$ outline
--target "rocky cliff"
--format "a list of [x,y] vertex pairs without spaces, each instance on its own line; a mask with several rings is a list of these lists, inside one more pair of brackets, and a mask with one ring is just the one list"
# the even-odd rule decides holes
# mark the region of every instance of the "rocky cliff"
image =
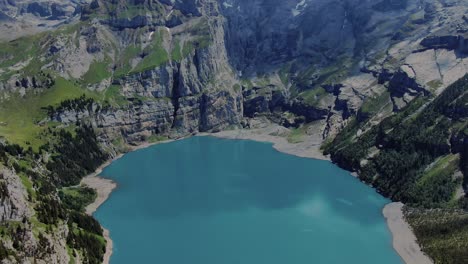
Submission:
[[[2,31],[17,29],[28,17],[29,29],[7,37],[11,42],[0,42],[0,133],[8,142],[19,144],[37,155],[34,160],[46,168],[57,156],[57,134],[67,137],[66,133],[85,124],[93,127],[101,148],[114,155],[128,146],[169,137],[174,138],[204,131],[217,131],[234,127],[248,127],[250,119],[260,116],[290,129],[314,131],[323,142],[329,142],[358,123],[354,136],[365,134],[386,118],[396,115],[420,97],[439,96],[449,86],[468,72],[467,45],[466,34],[468,5],[462,0],[359,1],[355,0],[227,0],[223,1],[209,0],[170,1],[166,0],[20,1],[0,1]],[[2,204],[4,221],[21,221],[18,217],[30,218],[31,214],[6,200]],[[455,116],[466,111],[461,103],[450,111]],[[5,193],[15,193],[15,183],[10,179]],[[63,235],[67,225],[57,225]],[[462,140],[454,136],[454,143]]]
[[67,1],[55,0],[42,0],[38,1],[24,0],[0,0],[0,41],[13,40],[19,37],[29,35],[35,34],[42,31],[55,29],[59,26],[72,21],[81,11],[81,5],[90,1],[84,0],[73,0]]
[[18,175],[7,169],[5,169],[0,172],[2,182],[0,183],[2,196],[0,206],[0,210],[2,218],[2,222],[7,221],[20,221],[31,216],[32,214],[27,201],[28,194],[20,179]]
[[33,261],[36,263],[67,263],[70,259],[66,249],[66,239],[69,229],[65,226],[60,226],[53,232],[36,236],[33,232],[37,232],[29,220],[34,219],[32,191],[26,189],[25,184],[29,184],[29,179],[22,180],[18,174],[8,169],[3,168],[0,172],[0,211],[3,234],[7,233],[11,234],[11,237],[2,235],[2,242],[1,249],[5,252],[19,252],[10,256],[5,256],[2,251],[2,258],[1,263],[30,263]]

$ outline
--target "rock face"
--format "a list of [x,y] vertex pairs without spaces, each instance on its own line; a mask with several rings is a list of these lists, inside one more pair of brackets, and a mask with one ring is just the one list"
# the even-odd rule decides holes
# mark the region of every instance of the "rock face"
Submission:
[[208,131],[218,131],[226,128],[231,125],[238,126],[241,122],[243,109],[241,96],[225,91],[210,93],[205,93],[194,96],[186,96],[171,100],[169,99],[156,99],[137,102],[123,109],[109,108],[100,109],[95,105],[89,108],[78,110],[67,110],[56,112],[50,119],[60,122],[66,125],[73,124],[79,120],[87,120],[102,131],[101,137],[106,140],[123,136],[128,143],[135,144],[146,140],[152,135],[163,135],[173,137],[182,136],[193,133]]
[[[56,102],[47,109],[49,116],[42,120],[34,120],[34,125],[46,127],[52,123],[60,128],[83,122],[93,126],[103,147],[114,154],[118,152],[120,142],[135,145],[161,136],[174,138],[204,131],[217,131],[233,127],[254,126],[250,119],[260,116],[285,127],[304,128],[314,134],[314,145],[334,137],[350,123],[358,122],[362,127],[360,134],[401,109],[421,94],[438,95],[449,85],[468,72],[467,19],[468,7],[465,0],[180,0],[94,0],[90,1],[26,0],[0,0],[0,40],[9,40],[47,30],[51,31],[29,39],[35,45],[16,48],[21,41],[0,43],[16,52],[0,52],[0,103],[12,96],[41,96],[60,80],[60,86],[75,88],[93,98],[88,104],[58,107]],[[27,191],[15,173],[4,168],[0,182],[0,221],[21,221],[35,213],[28,206]],[[46,263],[69,263],[66,248],[67,226],[63,225],[45,236],[54,249],[40,260]],[[38,243],[30,229],[20,233],[27,254],[33,255]],[[454,119],[467,117],[466,104],[453,103],[446,114]],[[457,134],[451,140],[452,152],[466,148],[466,137]]]
[[[101,108],[96,105],[87,109],[58,111],[50,118],[65,124],[71,124],[79,120],[87,119],[104,133],[100,136],[104,139],[122,137],[129,143],[135,143],[146,140],[149,136],[157,134],[175,137],[202,131],[216,131],[231,126],[239,126],[243,117],[243,98],[240,90],[234,90],[233,86],[237,83],[229,65],[223,39],[224,34],[223,19],[211,16],[217,13],[217,7],[209,4],[195,7],[195,3],[187,5],[172,1],[166,5],[167,14],[158,11],[161,4],[145,1],[136,6],[141,6],[147,15],[151,14],[152,22],[133,23],[134,16],[119,20],[112,16],[105,20],[92,31],[88,30],[82,39],[84,46],[89,46],[90,41],[96,44],[94,56],[106,56],[106,44],[102,39],[113,33],[113,41],[125,43],[134,38],[140,38],[140,41],[146,42],[157,34],[168,36],[160,42],[162,53],[171,54],[171,46],[181,42],[191,46],[196,35],[184,33],[194,26],[203,31],[204,42],[211,42],[200,47],[200,42],[195,42],[196,47],[177,60],[168,60],[143,71],[131,71],[124,75],[116,77],[112,80],[112,85],[121,87],[119,93],[129,103],[125,106],[116,106]],[[193,15],[209,12],[208,21],[201,20],[197,17],[183,17],[184,23],[170,28],[165,28],[166,21],[171,19],[171,13],[177,13]],[[107,2],[95,1],[95,11],[91,8],[86,15],[100,12],[107,7]],[[142,62],[141,56],[149,56],[145,54],[136,56],[130,64],[134,67]],[[64,49],[60,51],[65,58],[67,53],[77,53],[76,50]],[[127,8],[127,2],[122,2],[117,8]],[[150,30],[149,34],[138,35],[143,30]],[[67,61],[62,61],[65,68],[77,68],[66,65]],[[86,53],[82,48],[80,52],[89,56],[89,49]],[[152,27],[158,26],[163,28],[156,30]],[[142,54],[147,49],[142,47]],[[142,46],[155,44],[146,43]],[[185,6],[179,10],[179,6]]]
[[406,93],[414,96],[422,92],[422,93],[426,92],[416,81],[413,76],[407,72],[401,70],[394,73],[392,77],[389,81],[389,85],[388,87],[391,94],[397,97],[403,97]]
[[38,18],[53,20],[61,20],[66,19],[72,16],[79,11],[79,5],[88,2],[84,0],[58,1],[60,0],[42,0],[38,1],[24,0],[8,1],[10,0],[2,0],[0,3],[0,10],[5,14],[14,20],[23,16],[31,15]]
[[317,0],[308,0],[300,2],[291,0],[283,1],[274,1],[256,0],[252,1],[238,0],[223,1],[222,12],[228,21],[227,45],[230,56],[231,62],[238,70],[246,73],[268,71],[272,66],[279,65],[293,59],[307,60],[313,57],[315,60],[326,61],[330,57],[336,57],[342,54],[352,52],[356,44],[356,40],[353,34],[353,19],[350,15],[350,11],[346,3]]
[[42,31],[54,29],[65,22],[66,23],[73,21],[76,15],[80,13],[82,4],[86,4],[89,0],[41,0],[37,1],[29,0],[0,0],[0,41],[9,41],[23,36],[32,35]]
[[[435,0],[422,3],[418,1],[331,1],[326,0],[282,1],[251,0],[201,1],[109,1],[95,0],[76,11],[80,13],[81,21],[77,30],[67,34],[58,34],[44,41],[47,52],[41,59],[44,63],[40,70],[56,72],[66,79],[83,80],[96,62],[106,64],[108,76],[85,84],[90,89],[104,92],[112,86],[120,87],[118,94],[126,103],[88,112],[81,110],[69,110],[53,115],[53,119],[67,124],[86,118],[99,128],[113,136],[121,136],[131,142],[142,140],[153,134],[180,135],[203,131],[217,130],[232,126],[240,126],[243,118],[265,115],[276,122],[295,126],[320,119],[327,120],[327,131],[323,131],[324,137],[332,136],[343,127],[347,119],[357,114],[362,122],[376,114],[359,110],[362,106],[374,104],[373,100],[389,91],[391,98],[378,103],[393,104],[390,108],[385,105],[374,106],[373,111],[382,110],[381,117],[392,113],[387,109],[399,110],[419,94],[438,93],[466,72],[466,42],[463,31],[467,27],[463,15],[467,7],[455,1],[451,5]],[[48,78],[22,75],[15,70],[28,65],[12,66],[12,78],[0,84],[0,89],[24,92],[35,87],[46,88],[52,85]],[[21,5],[38,16],[48,16],[55,1],[44,1],[30,3],[26,1]],[[254,85],[244,83],[246,79]],[[79,2],[71,2],[75,7]]]
[[467,36],[458,35],[458,36],[449,35],[447,36],[434,36],[428,37],[424,39],[421,41],[421,45],[427,48],[434,49],[442,49],[457,50],[463,53],[468,53],[468,41],[466,38]]
[[28,194],[19,177],[13,171],[6,169],[2,169],[0,172],[0,193],[0,222],[13,221],[20,221],[24,218],[30,217],[32,213],[29,207],[27,200]]

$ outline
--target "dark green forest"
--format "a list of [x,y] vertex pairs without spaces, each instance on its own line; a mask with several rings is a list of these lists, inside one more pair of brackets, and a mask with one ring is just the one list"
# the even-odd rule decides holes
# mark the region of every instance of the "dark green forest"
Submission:
[[[379,192],[395,201],[402,201],[410,208],[419,210],[407,210],[407,217],[414,228],[419,241],[436,263],[465,263],[458,261],[466,258],[466,247],[461,246],[468,244],[468,232],[465,212],[468,208],[468,197],[457,196],[457,188],[462,185],[465,189],[468,178],[468,75],[449,86],[440,96],[434,98],[429,95],[421,95],[399,112],[383,120],[380,124],[369,129],[359,136],[356,136],[358,130],[362,128],[366,120],[354,121],[331,142],[324,146],[324,154],[330,154],[333,161],[343,168],[357,172],[362,181],[376,188]],[[440,213],[432,213],[433,208],[440,208]],[[449,239],[456,234],[458,240]],[[457,177],[457,171],[461,171],[461,175]],[[437,261],[445,258],[443,262]]]
[[[50,136],[51,142],[42,146],[36,154],[32,149],[24,150],[20,145],[8,144],[0,144],[0,160],[3,164],[12,166],[18,174],[23,175],[29,179],[33,184],[34,189],[29,190],[29,200],[35,204],[36,217],[40,224],[46,227],[45,232],[51,231],[61,223],[66,223],[69,228],[67,243],[69,248],[81,251],[84,263],[101,263],[105,252],[105,241],[102,236],[103,231],[100,225],[95,219],[84,212],[84,208],[96,198],[95,190],[78,185],[84,176],[96,170],[98,166],[108,159],[108,155],[101,150],[92,127],[79,123],[73,134],[66,130],[53,131]],[[7,235],[12,238],[15,249],[20,250],[24,244],[24,227],[32,224],[29,219],[24,219],[22,223],[7,223],[5,228],[1,229],[2,235]],[[46,173],[39,173],[34,168],[34,162],[46,151],[53,154],[46,164]],[[39,250],[48,251],[50,246],[40,231],[39,236]],[[16,258],[14,252],[8,251],[0,242],[0,257],[4,258],[10,255]],[[0,200],[7,192],[0,181]]]

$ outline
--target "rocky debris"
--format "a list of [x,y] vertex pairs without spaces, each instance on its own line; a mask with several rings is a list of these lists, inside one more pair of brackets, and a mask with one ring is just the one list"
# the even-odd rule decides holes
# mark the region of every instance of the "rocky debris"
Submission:
[[4,168],[0,170],[0,223],[7,221],[22,221],[24,217],[29,218],[32,214],[27,201],[28,194],[19,177],[19,176],[9,169]]

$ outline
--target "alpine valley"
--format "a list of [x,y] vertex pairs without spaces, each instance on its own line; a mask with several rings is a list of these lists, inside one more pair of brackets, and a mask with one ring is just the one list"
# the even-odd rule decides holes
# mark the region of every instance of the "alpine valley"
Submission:
[[229,130],[256,131],[266,137],[281,138],[295,146],[307,146],[319,155],[324,154],[340,167],[356,173],[360,180],[373,187],[385,197],[405,204],[404,213],[423,251],[436,263],[468,264],[468,197],[464,194],[468,186],[468,2],[464,0],[91,0],[0,0],[0,263],[102,263],[106,248],[103,229],[84,209],[98,197],[95,190],[79,183],[106,162],[141,145],[191,136],[202,132],[213,133]]

